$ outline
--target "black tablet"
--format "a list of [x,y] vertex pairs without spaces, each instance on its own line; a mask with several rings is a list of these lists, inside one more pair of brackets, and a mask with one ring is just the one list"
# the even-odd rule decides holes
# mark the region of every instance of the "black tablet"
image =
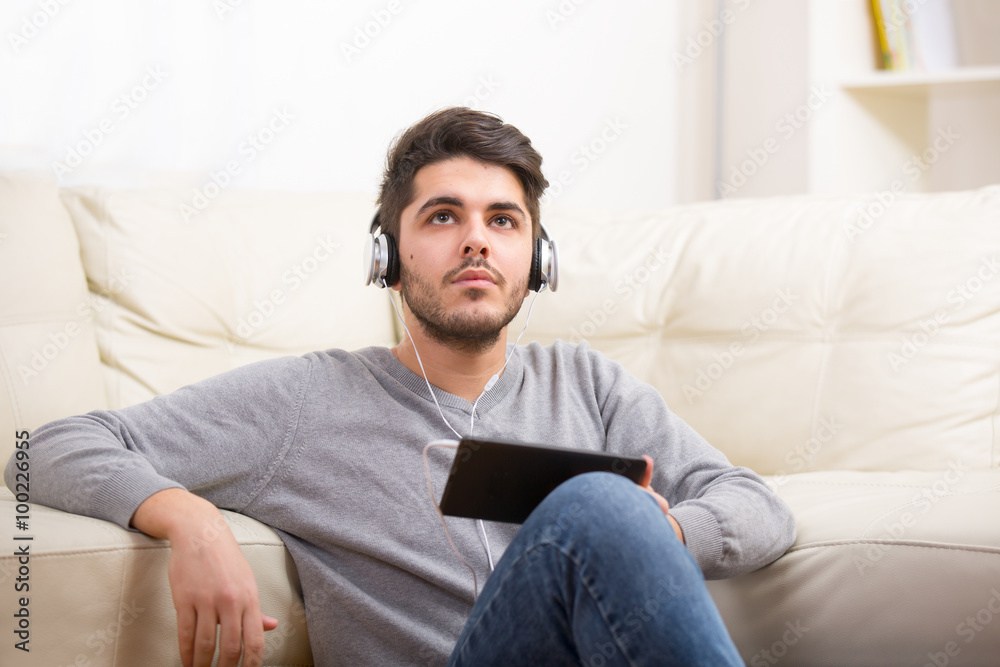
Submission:
[[638,483],[641,479],[648,463],[643,459],[587,450],[522,443],[464,438],[459,443],[440,505],[441,511],[447,515],[521,524],[539,503],[562,482],[576,475],[588,472],[603,471],[620,474]]

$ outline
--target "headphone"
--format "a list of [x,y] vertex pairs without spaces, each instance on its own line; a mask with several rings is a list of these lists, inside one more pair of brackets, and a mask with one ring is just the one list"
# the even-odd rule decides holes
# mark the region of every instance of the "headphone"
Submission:
[[[382,288],[394,285],[399,279],[400,260],[396,243],[392,236],[382,231],[378,212],[375,213],[370,226],[363,257],[365,277],[365,285],[375,284]],[[547,287],[554,293],[558,287],[558,255],[555,242],[551,240],[545,227],[540,224],[540,237],[535,240],[531,263],[528,288],[538,293]]]

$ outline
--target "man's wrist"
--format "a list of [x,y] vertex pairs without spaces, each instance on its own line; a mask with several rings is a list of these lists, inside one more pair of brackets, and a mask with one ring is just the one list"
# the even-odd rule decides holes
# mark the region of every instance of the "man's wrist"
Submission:
[[216,507],[206,500],[195,495],[184,489],[170,488],[158,492],[146,499],[136,510],[130,523],[135,528],[151,536],[165,539],[172,541],[191,536],[191,528],[199,526],[210,525],[224,520]]

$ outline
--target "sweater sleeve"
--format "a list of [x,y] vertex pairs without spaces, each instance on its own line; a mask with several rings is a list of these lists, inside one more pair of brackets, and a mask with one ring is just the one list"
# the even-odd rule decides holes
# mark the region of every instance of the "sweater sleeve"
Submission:
[[[101,410],[48,423],[30,435],[32,501],[43,505],[110,521],[126,528],[139,505],[148,497],[166,488],[185,488],[225,509],[240,511],[264,488],[292,441],[310,369],[309,359],[289,357],[247,365],[122,410]],[[15,470],[12,457],[5,470],[5,483],[12,488]]]
[[679,417],[670,411],[657,391],[629,374],[618,364],[591,350],[584,350],[593,378],[607,437],[607,450],[637,456],[647,454],[654,459],[653,488],[669,501],[671,514],[682,528],[688,549],[708,579],[722,579],[757,569],[780,557],[795,540],[795,524],[790,509],[753,470],[732,465],[724,454],[712,446]]

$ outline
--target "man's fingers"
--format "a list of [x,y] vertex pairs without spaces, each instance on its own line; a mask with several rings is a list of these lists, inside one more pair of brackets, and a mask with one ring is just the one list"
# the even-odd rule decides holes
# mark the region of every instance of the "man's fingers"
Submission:
[[664,514],[668,514],[669,508],[669,503],[664,497],[652,490],[648,489],[649,493],[654,497]]
[[[168,570],[172,593],[178,619],[178,638],[183,667],[209,667],[218,650],[218,667],[236,667],[240,662],[247,667],[259,667],[262,663],[265,630],[277,627],[277,620],[262,616],[254,574],[218,509],[196,496],[183,492],[169,496],[167,506],[155,505],[141,517],[137,509],[133,523],[139,528],[153,526],[152,534],[165,537],[171,542],[170,564]],[[163,516],[187,518],[168,522]],[[172,490],[168,489],[154,496],[160,497]],[[140,508],[149,506],[152,496]]]
[[640,483],[640,487],[649,488],[652,480],[654,461],[649,455],[643,455],[643,457],[646,461],[647,465]]
[[218,649],[219,657],[217,667],[237,667],[243,650],[244,633],[243,622],[244,615],[240,614],[235,608],[227,608],[222,614],[220,621],[221,631],[219,635]]
[[217,631],[217,616],[213,613],[198,613],[196,625],[196,632],[193,644],[194,648],[194,656],[193,663],[194,667],[210,667],[216,649]]
[[[249,609],[244,612],[243,621],[243,660],[242,667],[262,667],[265,642],[264,633],[264,625],[269,617],[264,616],[255,610]],[[262,615],[265,620],[262,624]]]
[[177,609],[178,634],[181,662],[184,667],[193,667],[193,662],[194,643],[196,624],[196,616],[193,608],[189,607]]
[[648,493],[653,496],[662,511],[667,515],[669,508],[669,503],[665,498],[651,488],[651,483],[653,472],[653,467],[654,463],[652,457],[643,454],[643,458],[648,462],[639,485]]
[[[178,633],[181,662],[184,667],[192,667],[210,664],[218,648],[219,659],[216,667],[262,667],[265,644],[264,632],[275,629],[279,623],[277,619],[263,614],[257,614],[252,610],[245,611],[242,617],[227,618],[211,627],[205,622],[203,630],[198,624],[198,618],[205,620],[212,618],[211,614],[198,615],[192,607],[178,612]],[[202,633],[200,640],[195,642],[199,632]],[[215,632],[220,625],[222,629],[220,633]],[[196,657],[196,645],[200,649]]]
[[669,514],[669,502],[661,495],[651,488],[651,484],[653,469],[653,459],[647,455],[642,456],[647,462],[647,467],[643,475],[640,486],[655,499],[658,505],[669,521],[673,530],[682,543],[686,543],[682,529],[674,517]]
[[644,486],[642,489],[644,491],[654,498],[663,513],[667,514],[669,510],[669,502],[662,496],[656,492],[652,489]]

